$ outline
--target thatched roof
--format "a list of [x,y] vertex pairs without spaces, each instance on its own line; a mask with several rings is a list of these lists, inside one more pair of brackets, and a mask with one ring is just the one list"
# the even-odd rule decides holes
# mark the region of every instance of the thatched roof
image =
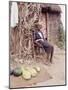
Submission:
[[48,12],[57,13],[61,13],[61,9],[59,5],[53,4],[41,4],[42,12]]

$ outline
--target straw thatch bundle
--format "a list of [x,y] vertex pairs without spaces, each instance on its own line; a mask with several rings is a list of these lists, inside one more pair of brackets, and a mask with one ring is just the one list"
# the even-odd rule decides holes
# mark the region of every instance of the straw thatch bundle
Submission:
[[53,13],[51,12],[55,13],[53,12],[60,13],[61,13],[61,7],[60,9],[59,5],[51,4],[41,4],[41,8],[42,8],[44,12],[48,12]]

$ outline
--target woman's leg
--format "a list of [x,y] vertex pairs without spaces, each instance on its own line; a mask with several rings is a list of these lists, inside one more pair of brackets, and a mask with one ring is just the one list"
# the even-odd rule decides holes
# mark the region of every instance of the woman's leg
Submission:
[[51,51],[50,62],[52,63],[53,56],[54,52],[54,48],[55,47],[51,46]]
[[52,60],[54,51],[54,47],[47,42],[44,42],[43,46],[44,46],[45,51],[47,54],[47,58],[48,62],[51,62],[52,64]]

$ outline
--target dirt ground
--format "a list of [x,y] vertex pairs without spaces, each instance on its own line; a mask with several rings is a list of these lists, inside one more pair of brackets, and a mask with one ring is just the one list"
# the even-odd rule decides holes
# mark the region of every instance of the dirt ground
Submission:
[[47,68],[48,73],[50,73],[50,74],[53,78],[46,81],[46,82],[39,83],[36,85],[41,86],[47,86],[51,85],[49,86],[54,85],[64,85],[65,83],[65,51],[64,50],[60,50],[57,46],[54,46],[54,52],[53,63],[49,66],[45,65],[46,70]]
[[[50,77],[53,77],[51,78],[50,78],[46,80],[43,80],[41,83],[40,81],[36,83],[31,85],[31,87],[34,86],[32,87],[37,86],[45,86],[58,85],[64,85],[65,83],[65,51],[60,49],[56,46],[54,46],[54,50],[53,63],[48,65],[46,65],[40,62],[34,62],[34,65],[36,63],[37,64],[44,67],[43,71],[45,69]],[[13,77],[12,80],[10,76],[11,81],[9,82],[12,82]],[[43,75],[44,78],[46,75]],[[11,87],[13,86],[11,85],[10,85]],[[18,82],[13,82],[16,83]],[[19,81],[18,83],[20,83]],[[14,87],[16,87],[15,85]],[[33,63],[33,62],[32,61],[32,63]],[[40,79],[40,78],[39,77],[39,79]]]

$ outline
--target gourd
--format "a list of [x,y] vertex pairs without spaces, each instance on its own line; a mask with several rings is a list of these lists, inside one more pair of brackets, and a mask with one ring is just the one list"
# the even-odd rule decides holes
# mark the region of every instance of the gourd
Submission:
[[41,68],[40,70],[40,67],[36,66],[34,67],[37,72],[40,72]]
[[13,76],[13,68],[10,68],[9,72],[11,76],[12,74]]
[[22,75],[22,71],[20,67],[18,67],[13,70],[13,75],[16,76],[21,76]]
[[22,77],[26,80],[30,80],[31,78],[31,74],[26,68],[22,68]]
[[32,77],[33,77],[37,76],[37,72],[34,68],[30,67],[31,68],[27,67],[25,68],[30,72]]

